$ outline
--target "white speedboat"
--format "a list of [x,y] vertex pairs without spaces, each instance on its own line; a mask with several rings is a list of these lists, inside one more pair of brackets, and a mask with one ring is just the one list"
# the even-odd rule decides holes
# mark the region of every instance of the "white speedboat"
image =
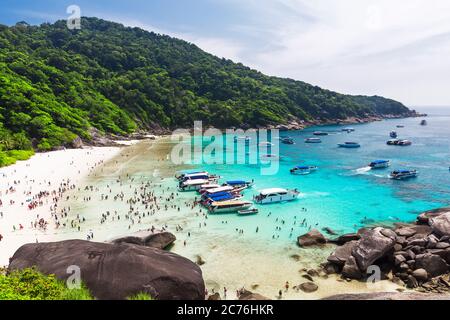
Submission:
[[350,133],[355,131],[355,129],[350,127],[346,127],[348,128],[343,128],[342,131],[345,132]]
[[376,160],[372,162],[368,165],[373,169],[377,169],[388,168],[390,165],[390,160]]
[[390,178],[396,180],[404,180],[417,177],[418,175],[418,171],[416,170],[396,170],[391,173]]
[[318,170],[318,167],[316,166],[299,166],[292,168],[290,171],[291,174],[296,175],[307,175],[312,173],[313,172]]
[[288,201],[292,201],[297,199],[300,193],[298,190],[288,190],[280,188],[273,188],[269,189],[261,190],[259,195],[258,195],[254,197],[254,201],[259,204],[266,204],[282,202]]
[[209,175],[208,172],[204,171],[192,170],[186,170],[188,171],[184,171],[178,172],[175,176],[175,178],[180,181],[187,179],[185,178],[200,176],[205,176]]
[[252,207],[252,203],[247,201],[243,201],[237,200],[239,201],[233,201],[215,202],[211,203],[209,207],[208,206],[208,211],[213,214],[224,213],[233,213],[241,211],[246,210]]

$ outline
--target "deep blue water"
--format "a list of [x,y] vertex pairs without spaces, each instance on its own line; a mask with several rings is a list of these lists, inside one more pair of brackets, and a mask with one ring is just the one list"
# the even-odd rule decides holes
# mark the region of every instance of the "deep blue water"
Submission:
[[[210,226],[217,231],[228,232],[236,228],[251,229],[259,227],[260,231],[258,236],[268,239],[274,236],[284,240],[305,232],[311,227],[318,228],[329,227],[340,233],[351,232],[371,223],[392,223],[402,221],[407,222],[415,220],[417,214],[426,210],[450,205],[450,109],[436,110],[429,109],[428,126],[419,126],[421,119],[415,118],[392,120],[350,126],[357,130],[350,134],[341,132],[341,128],[349,126],[327,126],[280,134],[291,136],[296,141],[295,145],[280,145],[281,162],[279,171],[276,175],[262,176],[259,165],[202,165],[201,168],[223,176],[224,180],[243,179],[249,180],[254,179],[256,184],[252,190],[247,191],[245,197],[250,200],[260,189],[274,187],[297,188],[303,193],[297,202],[258,206],[261,214],[250,217],[240,217],[233,215],[224,215],[210,216]],[[407,181],[393,181],[388,177],[391,170],[403,168],[417,169],[420,173],[418,178]],[[303,164],[319,166],[319,171],[307,176],[292,176],[288,169]],[[386,146],[386,141],[390,139],[389,134],[393,129],[399,133],[399,138],[411,140],[414,144],[409,147]],[[392,168],[373,171],[367,169],[367,164],[376,159],[389,159],[392,163]],[[312,132],[319,130],[332,132],[329,136],[322,137],[323,144],[305,144],[304,139],[312,136]],[[337,144],[346,141],[357,141],[363,146],[359,149],[338,149]],[[304,218],[307,222],[307,226],[299,226]],[[400,123],[405,128],[396,128]],[[277,226],[282,228],[276,231]]]

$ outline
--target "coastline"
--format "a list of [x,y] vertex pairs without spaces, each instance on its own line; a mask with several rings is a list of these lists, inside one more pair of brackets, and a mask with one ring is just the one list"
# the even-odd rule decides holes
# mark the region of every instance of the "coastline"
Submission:
[[[165,137],[154,141],[142,141],[125,148],[111,147],[99,147],[59,151],[46,154],[39,154],[29,160],[3,169],[2,181],[21,180],[14,194],[4,198],[2,229],[8,226],[20,223],[24,226],[24,230],[0,230],[4,237],[0,245],[0,265],[6,265],[10,256],[24,243],[60,241],[70,239],[84,239],[89,229],[95,228],[95,242],[109,241],[113,236],[122,236],[130,232],[150,228],[149,224],[144,223],[133,226],[131,230],[127,230],[127,224],[118,224],[99,227],[98,222],[98,202],[86,203],[76,200],[84,194],[83,187],[95,183],[99,185],[106,183],[126,174],[137,175],[143,171],[140,162],[144,160],[153,169],[154,183],[173,183],[173,173],[180,168],[167,162],[167,156],[170,146]],[[306,250],[300,249],[293,243],[289,246],[267,242],[257,242],[251,237],[236,237],[233,233],[228,236],[214,237],[214,231],[206,228],[196,229],[199,218],[194,210],[185,209],[180,212],[169,210],[161,215],[150,220],[157,225],[168,225],[168,230],[178,237],[171,251],[194,261],[200,256],[206,263],[201,266],[208,289],[219,291],[224,287],[230,288],[227,299],[236,299],[235,291],[243,287],[274,299],[287,280],[293,287],[307,281],[304,276],[308,270],[317,269],[333,249],[334,245]],[[29,189],[37,193],[49,180],[53,187],[67,180],[78,186],[65,194],[59,205],[60,208],[70,207],[69,217],[79,214],[87,218],[86,225],[82,225],[81,231],[68,228],[56,229],[55,223],[51,222],[46,231],[33,229],[29,225],[38,217],[52,221],[50,209],[52,201],[45,199],[43,205],[31,210],[17,202],[11,206],[7,202],[10,198],[23,199],[23,192]],[[340,280],[334,275],[324,276],[316,280],[320,290],[313,293],[291,290],[283,295],[283,299],[318,299],[341,293],[360,293],[384,291],[395,292],[397,285],[387,282],[374,286],[355,281],[349,282]],[[150,157],[138,157],[142,152],[147,152]],[[178,232],[174,229],[178,224],[184,229]],[[89,204],[93,207],[92,218],[89,214]],[[188,230],[192,233],[191,239],[186,236]],[[266,259],[269,251],[272,259]],[[182,245],[186,238],[188,245]]]

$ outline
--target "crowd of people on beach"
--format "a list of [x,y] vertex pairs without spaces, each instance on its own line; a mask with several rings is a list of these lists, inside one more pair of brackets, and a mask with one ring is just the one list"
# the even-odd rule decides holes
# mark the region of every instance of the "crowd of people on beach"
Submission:
[[[58,185],[46,180],[37,184],[34,180],[20,181],[14,181],[4,190],[0,190],[0,219],[3,219],[3,200],[15,193],[18,186],[22,183],[26,183],[29,187],[23,196],[20,204],[16,204],[14,200],[6,201],[8,206],[19,205],[27,209],[31,216],[37,208],[48,207],[51,214],[49,219],[37,213],[28,227],[35,232],[47,233],[50,229],[61,230],[68,230],[77,237],[90,241],[94,240],[94,235],[115,226],[115,232],[137,231],[151,227],[152,232],[165,231],[170,231],[182,237],[183,247],[187,247],[193,234],[199,232],[208,232],[208,214],[199,204],[199,199],[195,197],[181,196],[174,188],[175,183],[170,183],[171,179],[126,173],[111,176],[102,175],[102,171],[94,171],[104,163],[100,161],[90,168],[89,175],[92,179],[86,180],[84,184],[74,184],[70,178],[63,179]],[[301,218],[294,216],[292,223],[280,218],[274,218],[275,228],[272,240],[278,240],[285,230],[290,230],[289,237],[293,237],[298,228],[310,230],[318,225]],[[274,224],[252,225],[252,231],[256,234],[260,233],[265,228]],[[243,236],[250,231],[239,225],[235,230],[237,236]],[[234,225],[235,221],[223,219],[214,223],[221,223],[226,227]],[[16,233],[25,229],[23,222],[11,226]],[[0,233],[0,242],[8,240]],[[273,215],[270,211],[266,217],[273,220]],[[300,212],[307,213],[307,208],[302,208]],[[228,290],[224,287],[224,298]],[[280,290],[279,298],[283,297]],[[288,285],[285,290],[289,289]]]

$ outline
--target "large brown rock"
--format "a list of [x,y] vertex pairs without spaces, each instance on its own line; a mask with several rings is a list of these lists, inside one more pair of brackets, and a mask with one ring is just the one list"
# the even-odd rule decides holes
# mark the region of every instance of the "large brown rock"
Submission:
[[325,237],[318,230],[314,229],[312,230],[306,234],[298,237],[298,245],[302,247],[316,246],[326,244],[327,241]]
[[337,247],[335,251],[329,256],[327,260],[332,263],[342,266],[345,265],[345,264],[350,257],[352,253],[353,248],[358,244],[358,241],[352,241],[345,243],[343,246]]
[[379,259],[385,256],[388,252],[392,250],[396,242],[397,237],[394,231],[379,227],[371,230],[363,234],[363,235],[357,246],[354,247],[352,251],[352,255],[355,259],[358,266],[361,271],[366,271],[369,266]]
[[146,231],[140,231],[128,236],[115,239],[110,242],[117,244],[126,243],[140,245],[160,249],[164,249],[170,246],[176,241],[176,237],[172,233],[166,232],[153,232],[150,230]]
[[446,262],[439,256],[428,253],[424,253],[426,254],[417,255],[415,261],[416,259],[416,269],[425,269],[430,277],[436,277],[440,275],[444,274],[448,272],[448,266]]
[[346,262],[342,270],[342,275],[347,278],[354,279],[362,279],[364,276],[360,269],[359,268],[355,259],[353,256],[350,256]]
[[441,214],[437,216],[430,219],[429,220],[429,224],[431,227],[434,233],[440,236],[450,236],[450,208],[449,211]]
[[70,266],[79,266],[81,279],[97,299],[116,300],[124,299],[139,293],[146,293],[159,300],[205,300],[205,287],[200,268],[188,259],[172,253],[153,248],[129,244],[119,244],[99,243],[77,240],[70,240],[61,242],[49,243],[27,244],[18,249],[12,258],[9,266],[10,270],[24,269],[35,266],[39,270],[46,274],[54,274],[60,279],[64,281],[71,275],[66,272]]
[[450,207],[446,207],[448,208],[441,208],[428,211],[427,211],[423,213],[418,216],[417,221],[420,224],[429,224],[429,220],[438,216],[444,213],[449,212],[450,212]]

